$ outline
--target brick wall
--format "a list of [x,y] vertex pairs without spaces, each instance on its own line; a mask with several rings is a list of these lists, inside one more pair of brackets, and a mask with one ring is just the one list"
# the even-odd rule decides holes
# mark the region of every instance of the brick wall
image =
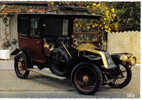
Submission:
[[140,61],[140,32],[134,31],[129,31],[127,32],[118,32],[108,33],[108,37],[107,48],[108,52],[113,53],[123,53],[125,52],[134,54],[138,60],[138,64]]

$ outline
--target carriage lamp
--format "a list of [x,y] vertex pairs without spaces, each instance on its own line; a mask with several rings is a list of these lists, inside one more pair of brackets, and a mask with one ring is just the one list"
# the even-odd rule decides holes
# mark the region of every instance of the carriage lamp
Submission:
[[120,60],[125,62],[126,61],[128,60],[128,56],[126,55],[122,55],[121,57],[120,55]]
[[132,56],[130,57],[129,57],[128,61],[132,64],[130,65],[135,65],[136,63],[136,57]]
[[132,65],[135,65],[136,63],[136,57],[135,57],[131,55],[122,55],[120,58],[120,60],[124,62],[128,62]]

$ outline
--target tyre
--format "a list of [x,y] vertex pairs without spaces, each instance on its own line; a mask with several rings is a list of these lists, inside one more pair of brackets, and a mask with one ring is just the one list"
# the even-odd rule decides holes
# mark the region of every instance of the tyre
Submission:
[[23,51],[22,53],[21,53],[16,56],[15,55],[14,64],[15,72],[18,78],[25,79],[27,79],[29,74],[29,71],[27,69],[29,65],[27,56],[26,55]]
[[66,70],[66,64],[68,63],[69,59],[66,53],[66,52],[61,49],[58,48],[54,50],[51,55],[50,55],[52,60],[51,63],[51,67],[49,67],[51,71],[51,72],[58,76],[65,76]]
[[94,94],[99,88],[101,84],[102,80],[102,73],[100,69],[99,70],[98,66],[88,63],[83,63],[85,64],[80,64],[75,67],[72,71],[71,75],[71,79],[74,86],[77,90],[79,93],[87,95],[92,94]]
[[126,65],[122,64],[117,65],[119,66],[117,70],[118,74],[112,81],[112,82],[109,83],[109,87],[110,86],[113,88],[122,88],[128,85],[131,80],[132,74],[132,73],[129,67],[129,64],[124,64]]

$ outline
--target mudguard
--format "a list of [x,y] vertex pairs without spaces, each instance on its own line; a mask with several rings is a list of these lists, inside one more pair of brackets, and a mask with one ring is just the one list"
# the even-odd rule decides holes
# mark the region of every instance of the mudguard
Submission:
[[77,49],[80,51],[85,51],[100,55],[103,63],[104,68],[109,69],[117,67],[113,61],[109,53],[107,52],[100,51],[95,49],[97,47],[95,46],[94,45],[89,43],[84,43],[86,44],[81,44]]
[[12,51],[10,55],[17,55],[20,51],[21,50],[17,48],[13,51]]

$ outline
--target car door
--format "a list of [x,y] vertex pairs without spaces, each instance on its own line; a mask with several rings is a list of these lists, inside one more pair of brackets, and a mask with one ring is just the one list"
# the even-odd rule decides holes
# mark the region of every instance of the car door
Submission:
[[19,35],[18,36],[19,44],[19,48],[24,49],[22,48],[27,49],[30,51],[30,52],[33,59],[33,61],[41,63],[45,63],[46,61],[45,57],[44,56],[42,48],[43,48],[43,42],[41,37],[40,39],[40,35],[38,33],[38,22],[39,18],[38,16],[24,15],[20,15],[22,16],[18,16],[18,31]]

